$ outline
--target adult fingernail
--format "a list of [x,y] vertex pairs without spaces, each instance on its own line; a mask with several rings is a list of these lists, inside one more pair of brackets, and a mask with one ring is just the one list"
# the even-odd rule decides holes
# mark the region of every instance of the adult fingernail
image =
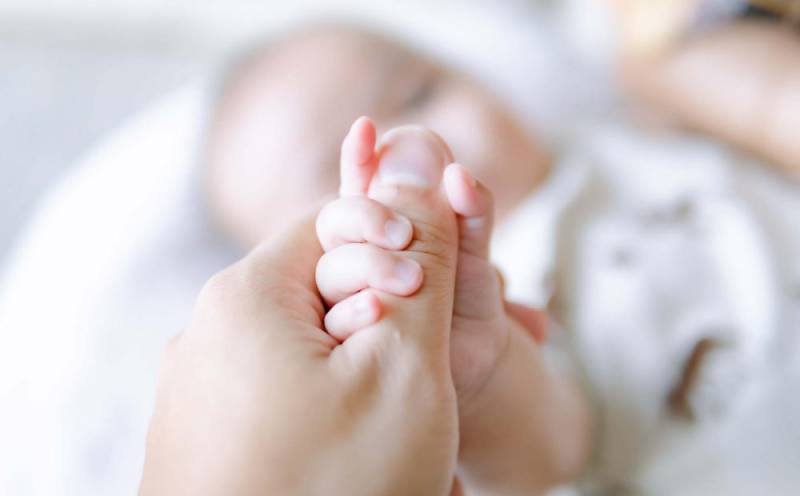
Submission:
[[405,247],[412,235],[412,225],[408,219],[401,217],[397,217],[386,221],[384,228],[386,237],[392,247],[400,248]]
[[385,147],[381,155],[378,170],[378,175],[382,184],[405,185],[424,187],[433,187],[440,181],[447,154],[443,148],[430,133],[414,129],[409,130],[400,129],[394,134],[387,137]]

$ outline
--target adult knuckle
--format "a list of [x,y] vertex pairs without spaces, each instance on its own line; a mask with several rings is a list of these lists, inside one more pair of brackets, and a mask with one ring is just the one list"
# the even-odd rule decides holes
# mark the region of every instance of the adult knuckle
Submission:
[[225,295],[228,294],[234,284],[233,277],[230,270],[226,269],[212,275],[203,286],[201,293],[201,300],[205,302],[217,302],[224,299]]
[[222,307],[228,307],[239,301],[245,292],[246,280],[242,273],[241,266],[238,264],[215,273],[208,279],[201,290],[199,301],[202,306],[215,308]]
[[415,240],[426,245],[437,246],[444,246],[449,245],[455,242],[455,235],[437,223],[424,220],[414,220],[415,234]]

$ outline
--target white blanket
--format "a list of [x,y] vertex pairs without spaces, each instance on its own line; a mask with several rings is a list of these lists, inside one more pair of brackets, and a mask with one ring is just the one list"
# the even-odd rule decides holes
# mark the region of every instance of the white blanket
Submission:
[[0,299],[0,427],[0,494],[131,494],[135,488],[141,466],[146,423],[150,413],[160,354],[166,339],[182,329],[199,286],[214,270],[234,259],[208,227],[197,191],[194,159],[207,101],[204,88],[197,84],[165,99],[136,119],[91,154],[47,196],[13,254],[3,281]]

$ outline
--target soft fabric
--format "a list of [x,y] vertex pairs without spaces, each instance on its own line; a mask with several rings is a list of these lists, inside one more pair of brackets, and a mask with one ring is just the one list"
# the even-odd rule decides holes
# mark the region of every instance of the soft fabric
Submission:
[[[532,197],[503,228],[494,253],[508,277],[510,295],[519,300],[550,307],[562,329],[555,329],[554,352],[561,366],[582,378],[595,418],[596,450],[582,486],[600,494],[788,494],[800,486],[798,446],[800,426],[794,419],[800,405],[793,393],[800,384],[800,335],[800,223],[800,190],[762,165],[745,159],[706,139],[661,132],[644,133],[622,124],[602,124],[583,135],[543,190]],[[668,408],[668,399],[694,346],[704,338],[720,344],[706,356],[688,399],[694,418],[685,418]]]
[[209,227],[199,195],[195,155],[207,105],[207,90],[196,84],[156,104],[91,153],[44,201],[12,256],[3,280],[0,301],[0,428],[0,494],[99,494],[130,494],[135,491],[143,459],[144,437],[152,405],[160,354],[167,339],[185,326],[196,291],[207,277],[234,257]]

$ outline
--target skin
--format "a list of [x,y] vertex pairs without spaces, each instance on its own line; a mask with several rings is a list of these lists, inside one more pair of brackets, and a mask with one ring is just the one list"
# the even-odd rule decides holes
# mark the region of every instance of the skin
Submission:
[[[581,399],[572,385],[551,375],[543,365],[534,337],[542,332],[541,319],[525,330],[521,310],[509,308],[503,301],[501,283],[488,258],[493,219],[493,200],[487,188],[473,178],[461,164],[451,163],[440,173],[438,164],[451,162],[451,155],[442,139],[421,127],[406,127],[390,132],[375,151],[375,127],[369,119],[361,118],[352,127],[342,146],[340,198],[324,207],[317,221],[318,236],[326,252],[317,266],[317,284],[330,309],[325,319],[327,329],[339,340],[358,339],[363,323],[379,319],[382,311],[377,294],[386,290],[401,296],[411,294],[422,284],[419,277],[396,281],[398,254],[413,238],[413,226],[395,237],[387,236],[387,223],[400,219],[400,226],[414,225],[378,200],[374,189],[399,166],[404,169],[403,179],[415,183],[442,184],[451,208],[458,214],[459,237],[450,360],[458,400],[460,436],[459,474],[469,494],[536,494],[571,478],[581,466],[587,450],[587,415]],[[404,164],[425,164],[437,174],[408,177]]]
[[[487,262],[489,236],[494,219],[494,209],[505,215],[540,182],[546,172],[546,159],[513,116],[474,81],[374,35],[348,29],[327,27],[301,32],[262,53],[257,53],[229,84],[213,122],[209,147],[208,190],[211,208],[222,225],[245,246],[252,245],[284,223],[283,213],[317,201],[320,196],[336,191],[337,175],[341,175],[341,192],[348,202],[326,206],[317,224],[326,253],[317,269],[317,282],[325,303],[331,307],[325,318],[326,330],[341,342],[383,313],[372,291],[389,292],[397,296],[410,295],[422,282],[407,266],[405,282],[392,277],[397,255],[381,258],[379,249],[400,249],[409,233],[396,233],[396,244],[390,244],[383,225],[390,215],[401,224],[407,222],[394,214],[369,209],[361,197],[372,176],[358,177],[358,167],[348,168],[347,164],[371,164],[373,172],[389,143],[385,137],[379,147],[376,137],[378,130],[402,122],[420,122],[434,129],[450,163],[455,152],[467,165],[448,170],[449,185],[481,179],[479,193],[458,186],[447,191],[471,220],[459,217],[460,243],[454,332],[460,337],[452,341],[453,375],[461,409],[468,412],[512,341],[543,337],[544,329],[542,315],[523,307],[503,302],[501,284],[494,269]],[[578,414],[564,430],[577,435],[561,443],[545,442],[546,449],[531,450],[532,438],[518,462],[543,468],[539,471],[526,469],[528,489],[536,491],[579,470],[586,434],[585,420]],[[375,124],[353,128],[341,147],[340,174],[336,174],[338,140],[358,113],[375,115]],[[500,489],[503,481],[515,480],[499,466],[476,482],[486,479],[486,487]],[[504,445],[470,458],[476,466],[483,460],[503,460]],[[539,375],[535,377],[549,383],[534,344],[529,357]],[[549,403],[547,388],[532,388],[518,393]],[[521,409],[518,416],[529,415],[529,423],[537,423],[538,413]],[[344,217],[352,220],[338,232],[333,222]],[[354,243],[368,219],[372,219],[362,242]],[[500,193],[496,206],[486,188],[495,187]],[[481,450],[478,436],[464,455]],[[566,404],[559,400],[543,411],[557,411]],[[482,424],[466,416],[464,425]],[[362,268],[354,261],[364,261],[372,270]],[[512,408],[512,397],[502,398]],[[551,464],[544,459],[560,460]]]
[[[330,166],[335,147],[330,142],[331,130],[343,130],[351,116],[363,113],[376,114],[379,127],[407,121],[427,122],[452,141],[456,154],[471,166],[472,174],[454,167],[443,182],[468,193],[469,176],[476,174],[501,193],[498,209],[503,215],[540,180],[542,168],[530,168],[531,163],[543,164],[542,156],[509,115],[472,82],[372,35],[323,29],[294,37],[282,46],[279,54],[257,58],[247,73],[241,74],[214,120],[210,151],[209,196],[218,219],[247,247],[257,242],[285,220],[275,215],[274,201],[289,206],[305,204],[332,190],[335,177]],[[751,24],[730,26],[684,44],[665,55],[627,60],[625,76],[632,92],[686,126],[723,138],[767,159],[791,177],[800,177],[800,157],[792,131],[797,129],[794,67],[799,50],[795,37],[772,27]],[[459,473],[471,491],[493,494],[527,494],[542,487],[544,478],[531,474],[530,466],[544,466],[548,474],[571,473],[563,468],[579,466],[585,438],[579,434],[573,448],[530,465],[532,439],[546,440],[536,447],[560,442],[546,435],[570,430],[546,428],[564,421],[585,425],[580,401],[570,388],[546,376],[537,359],[534,344],[507,322],[512,330],[477,332],[478,341],[500,334],[506,342],[502,353],[488,353],[491,373],[477,381],[459,379],[458,367],[453,368],[456,383],[482,383],[466,408],[459,397],[461,433]],[[380,321],[386,310],[368,287],[354,294],[352,285],[325,298],[332,307],[324,318],[330,334],[345,343],[371,322]],[[327,252],[348,243],[369,243],[385,249],[403,250],[403,235],[388,237],[385,232],[357,233],[352,225],[336,226],[335,221],[351,214],[374,219],[377,226],[390,218],[405,223],[395,212],[352,201],[324,220],[320,239]],[[530,420],[548,396],[564,409],[552,408],[538,424]],[[544,386],[529,396],[512,386],[523,378]],[[412,295],[423,279],[409,280],[404,288],[379,290]],[[438,97],[431,99],[426,78],[433,77]],[[453,319],[454,350],[459,348],[457,317]],[[721,84],[708,84],[709,75],[717,75]],[[473,134],[453,123],[466,123]],[[252,160],[255,156],[270,157],[269,161]],[[722,84],[735,78],[741,85]],[[458,200],[448,199],[456,212]]]
[[[397,129],[384,139],[384,146],[370,154],[368,147],[374,143],[374,125],[364,119],[356,124],[342,158],[342,200],[359,199],[361,212],[371,218],[402,219],[411,226],[411,234],[390,242],[401,250],[383,251],[388,237],[371,244],[338,216],[340,228],[328,227],[324,256],[318,242],[309,239],[310,223],[301,222],[271,243],[262,244],[239,263],[214,277],[201,294],[190,327],[172,343],[166,356],[148,442],[140,494],[318,494],[433,494],[460,493],[461,485],[453,483],[457,455],[464,460],[457,470],[468,494],[532,494],[549,487],[558,468],[549,462],[551,446],[564,446],[563,435],[556,441],[551,434],[564,427],[557,406],[570,406],[551,394],[553,384],[538,360],[533,339],[505,315],[498,280],[485,257],[491,223],[491,200],[486,190],[455,163],[446,167],[451,155],[441,138],[418,126]],[[320,272],[325,258],[346,246],[374,248],[373,263],[408,261],[420,270],[413,286],[385,291],[369,285],[374,279],[346,280]],[[451,375],[451,343],[493,342],[499,333],[518,342],[519,352],[507,352],[466,403],[456,399],[458,374]],[[354,291],[371,294],[365,326],[349,324],[354,331],[336,338],[325,331],[325,303],[344,306]],[[466,265],[481,283],[494,283],[457,297],[454,288]],[[357,270],[359,262],[340,250],[337,261]],[[479,305],[466,315],[454,307],[471,301]],[[463,337],[451,339],[451,329]],[[309,267],[318,259],[316,273]]]
[[[179,494],[346,494],[350,495],[447,494],[452,486],[458,443],[457,406],[449,359],[458,241],[457,223],[439,179],[427,184],[405,182],[409,175],[396,168],[370,187],[370,196],[414,224],[414,237],[408,246],[396,255],[419,266],[425,280],[412,296],[399,297],[383,291],[373,291],[382,311],[381,319],[340,343],[323,329],[324,303],[316,288],[314,265],[323,255],[310,221],[301,221],[272,241],[259,246],[240,262],[217,275],[204,287],[188,329],[172,343],[165,357],[154,416],[151,423],[140,495]],[[423,162],[428,177],[438,178],[444,165],[441,154]]]
[[547,171],[547,158],[535,141],[509,111],[471,78],[415,53],[401,45],[371,33],[340,26],[320,26],[300,31],[253,53],[227,83],[212,120],[207,150],[207,191],[211,209],[221,225],[247,249],[280,227],[286,219],[283,213],[313,203],[337,190],[339,147],[352,122],[360,115],[371,115],[380,133],[398,125],[413,123],[428,127],[446,140],[455,155],[476,177],[498,194],[497,212],[502,217],[541,182]]
[[614,10],[617,15],[617,19],[620,36],[620,42],[631,55],[640,56],[649,56],[662,50],[664,46],[674,42],[681,32],[687,28],[691,21],[698,4],[698,0],[606,0]]
[[680,125],[724,140],[766,160],[769,164],[796,181],[800,181],[800,142],[796,138],[800,123],[800,39],[794,31],[771,23],[751,21],[727,25],[687,41],[664,54],[653,58],[634,58],[627,61],[625,75],[629,91],[643,103],[667,116]]

